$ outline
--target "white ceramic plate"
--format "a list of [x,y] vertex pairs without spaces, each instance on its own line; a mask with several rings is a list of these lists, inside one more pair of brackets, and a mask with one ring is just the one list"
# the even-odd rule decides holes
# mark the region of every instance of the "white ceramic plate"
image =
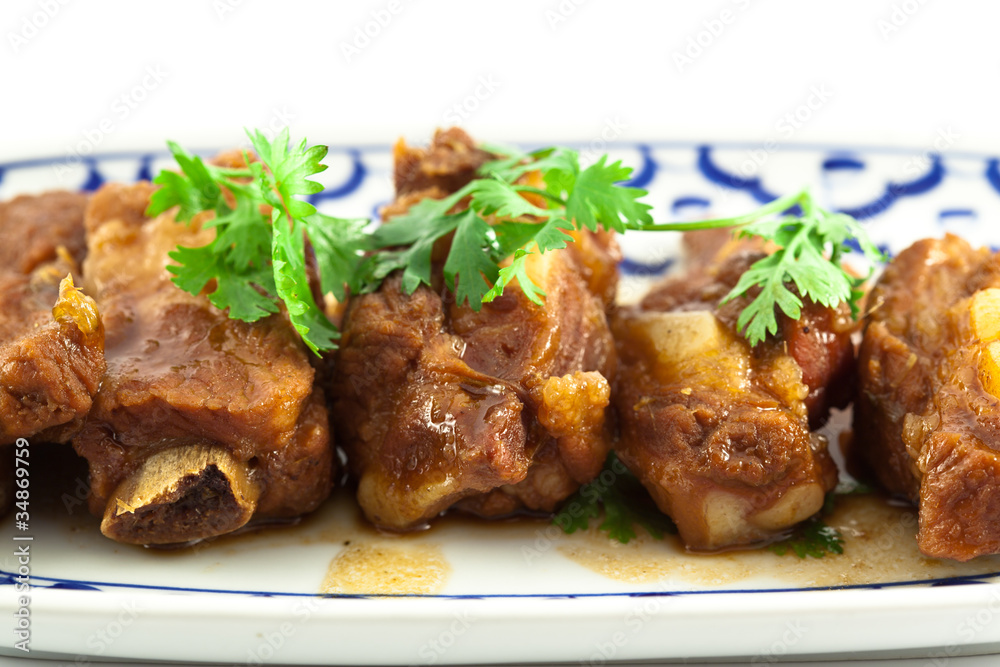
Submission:
[[[940,656],[1000,651],[999,558],[985,558],[966,565],[924,559],[915,551],[913,513],[865,498],[846,500],[830,520],[847,538],[845,555],[804,561],[763,551],[706,557],[685,554],[672,538],[659,543],[645,535],[627,545],[613,544],[596,532],[566,536],[543,520],[489,524],[447,517],[427,532],[400,537],[379,534],[362,523],[351,499],[341,494],[302,523],[224,539],[183,551],[165,552],[118,545],[100,536],[97,519],[85,513],[86,474],[33,467],[30,530],[16,531],[12,516],[3,520],[0,568],[0,654],[26,655],[15,648],[19,597],[29,596],[30,656],[81,660],[118,658],[182,661],[378,664],[553,662],[603,663],[610,660],[747,658],[766,663],[785,656]],[[649,189],[657,220],[736,214],[809,183],[826,206],[850,211],[867,222],[876,241],[894,251],[921,237],[954,231],[979,244],[997,244],[1000,236],[988,223],[1000,219],[1000,174],[995,158],[965,154],[932,155],[899,149],[802,146],[770,151],[748,144],[653,143],[613,146],[612,154],[636,166],[635,184]],[[0,165],[0,198],[57,187],[94,188],[103,181],[145,178],[170,162],[160,152],[98,156],[75,164],[51,157]],[[389,146],[332,148],[319,207],[340,216],[366,216],[391,196]],[[625,238],[624,298],[638,294],[642,276],[668,268],[675,254],[676,236],[634,234]],[[31,589],[25,594],[14,589],[20,565],[14,549],[28,544]]]

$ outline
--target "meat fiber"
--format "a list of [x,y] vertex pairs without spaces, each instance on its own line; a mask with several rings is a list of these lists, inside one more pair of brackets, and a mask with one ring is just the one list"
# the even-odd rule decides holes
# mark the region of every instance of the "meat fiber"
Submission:
[[37,441],[66,441],[82,424],[104,372],[104,333],[95,303],[74,286],[73,275],[79,283],[78,264],[85,253],[83,219],[87,196],[65,192],[53,192],[35,196],[22,196],[0,205],[0,382],[0,444],[11,444],[19,438],[32,438]]

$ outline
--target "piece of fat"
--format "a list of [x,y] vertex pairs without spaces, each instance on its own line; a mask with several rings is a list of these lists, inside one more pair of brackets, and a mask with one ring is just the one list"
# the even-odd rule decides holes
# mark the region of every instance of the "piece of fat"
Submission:
[[659,363],[668,364],[720,348],[727,341],[727,332],[711,311],[675,311],[671,312],[646,312],[637,314],[631,324],[634,332],[642,335],[648,339],[656,351]]
[[987,288],[977,292],[971,297],[970,314],[972,329],[975,336],[982,341],[991,341],[1000,337],[1000,288]]
[[1000,397],[1000,339],[1000,304],[1000,288],[987,288],[974,293],[970,300],[970,321],[973,334],[980,342],[985,343],[979,358],[979,376],[985,390],[995,397]]

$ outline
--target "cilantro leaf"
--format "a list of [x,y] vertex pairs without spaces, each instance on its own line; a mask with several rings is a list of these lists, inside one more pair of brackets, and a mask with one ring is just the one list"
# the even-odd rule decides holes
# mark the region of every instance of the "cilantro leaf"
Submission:
[[[797,204],[802,208],[803,216],[748,224],[739,233],[745,237],[755,237],[774,242],[780,249],[751,265],[721,303],[725,303],[759,287],[759,292],[740,314],[736,323],[752,346],[778,331],[776,308],[792,319],[799,319],[804,297],[830,308],[842,302],[849,303],[855,313],[859,280],[847,272],[839,261],[842,254],[848,250],[847,240],[857,239],[864,255],[872,262],[882,261],[883,256],[857,221],[843,214],[833,214],[817,206],[806,190],[792,198],[783,198],[771,203],[770,207],[783,206],[783,210]],[[792,291],[788,285],[793,285],[798,293]]]
[[[464,252],[450,252],[443,269],[446,286],[455,293],[456,302],[460,305],[467,301],[472,309],[478,311],[481,307],[484,295],[498,279],[499,271],[497,264],[490,258],[494,247],[491,241],[491,230],[489,224],[474,211],[470,209],[459,215],[452,244],[454,248],[464,248]],[[478,244],[479,252],[474,251]]]
[[522,223],[501,223],[494,228],[496,232],[502,255],[507,256],[513,254],[510,265],[500,269],[498,276],[493,286],[482,298],[482,302],[491,302],[501,295],[506,287],[516,278],[521,289],[531,302],[542,307],[545,293],[531,278],[526,271],[527,257],[532,254],[565,248],[574,238],[565,232],[563,225],[570,227],[570,223],[560,218],[553,218],[542,224]]
[[[856,316],[862,280],[845,272],[839,261],[854,240],[869,260],[883,259],[861,225],[848,216],[823,211],[805,190],[776,200],[745,216],[688,223],[654,224],[644,190],[619,185],[631,175],[631,169],[604,156],[584,169],[575,150],[552,146],[527,153],[495,148],[498,158],[481,166],[480,177],[442,200],[425,199],[371,233],[363,220],[340,220],[319,214],[304,198],[323,189],[311,177],[327,168],[320,162],[328,150],[323,146],[289,145],[287,129],[270,141],[261,131],[247,132],[259,158],[243,169],[216,168],[169,142],[181,173],[161,172],[148,212],[153,216],[176,206],[178,221],[190,220],[202,210],[215,213],[201,224],[217,229],[217,239],[203,249],[179,249],[175,252],[174,281],[186,291],[201,291],[215,280],[212,302],[237,318],[252,321],[273,312],[277,301],[283,302],[309,347],[317,351],[332,347],[332,329],[304,286],[306,240],[316,256],[322,290],[341,299],[352,292],[373,291],[392,272],[402,270],[402,288],[407,294],[432,283],[433,253],[439,242],[451,242],[443,267],[445,285],[474,310],[497,298],[515,279],[530,301],[542,306],[545,292],[527,273],[528,256],[565,248],[574,238],[571,233],[584,229],[671,231],[743,226],[742,234],[772,241],[780,250],[752,265],[722,302],[756,292],[736,323],[752,346],[777,332],[777,311],[798,319],[805,298],[830,307],[846,301]],[[800,218],[762,219],[798,205],[804,213]],[[303,235],[302,243],[290,241],[286,233]]]
[[[438,240],[453,232],[459,224],[461,215],[448,213],[464,195],[467,187],[444,199],[425,199],[413,205],[408,211],[377,228],[372,235],[373,246],[383,251],[375,254],[365,262],[363,283],[367,292],[373,290],[392,270],[404,269],[402,286],[405,293],[411,294],[422,284],[431,285],[432,255],[434,247]],[[383,252],[386,248],[394,248],[410,245],[407,250]]]
[[568,148],[558,146],[540,149],[529,153],[524,153],[511,149],[490,147],[491,152],[507,156],[485,163],[479,170],[480,175],[498,178],[512,184],[530,171],[539,171],[549,186],[548,190],[552,195],[560,197],[572,189],[576,176],[579,172],[579,159],[578,152]]
[[769,550],[779,556],[793,553],[802,560],[808,557],[822,558],[829,554],[835,554],[840,555],[844,553],[843,547],[844,543],[843,537],[839,531],[829,526],[820,518],[813,518],[799,525],[788,538],[768,546]]
[[244,268],[253,265],[260,267],[266,264],[262,259],[269,256],[272,232],[269,219],[260,212],[259,206],[252,192],[243,191],[241,186],[230,185],[230,190],[242,193],[235,198],[236,206],[230,211],[227,206],[217,210],[215,217],[202,226],[216,228],[217,234],[214,246],[224,253],[225,260],[232,271],[239,272]]
[[470,207],[482,215],[495,215],[508,218],[516,218],[529,215],[540,216],[546,216],[549,211],[536,206],[523,197],[520,191],[509,183],[499,179],[492,178],[479,181],[476,186]]
[[295,149],[289,149],[289,132],[286,127],[273,140],[269,140],[261,131],[247,132],[260,161],[251,163],[250,167],[261,182],[264,201],[281,211],[290,219],[301,219],[316,213],[315,207],[306,201],[296,198],[297,195],[304,196],[321,192],[323,188],[321,184],[308,178],[328,168],[320,162],[328,151],[326,146],[307,147],[304,138]]
[[780,556],[793,551],[801,560],[807,557],[821,558],[829,554],[843,554],[844,539],[840,531],[827,525],[822,518],[830,515],[834,512],[837,497],[843,495],[849,495],[853,492],[842,492],[839,487],[834,491],[826,494],[823,506],[819,514],[798,525],[781,541],[768,545],[769,550]]
[[276,208],[273,213],[273,229],[272,262],[276,291],[286,306],[290,320],[304,342],[314,353],[334,347],[339,334],[334,326],[316,304],[312,294],[305,263],[305,235],[302,222],[293,219],[290,224],[285,224],[280,211]]
[[528,299],[533,303],[539,306],[545,305],[542,299],[546,294],[531,279],[526,272],[526,265],[527,257],[535,253],[519,248],[514,253],[511,263],[507,266],[499,269],[498,276],[492,288],[483,295],[483,302],[491,302],[503,294],[506,288],[515,278]]
[[256,267],[248,265],[238,269],[226,264],[225,255],[216,250],[217,240],[207,245],[194,248],[180,247],[168,254],[177,264],[167,266],[167,270],[174,275],[173,281],[180,289],[195,295],[199,294],[212,279],[216,280],[216,287],[208,296],[211,303],[221,310],[229,309],[229,318],[252,322],[278,312],[278,306],[267,294],[273,286],[273,275],[268,267]]
[[315,251],[320,272],[322,293],[332,293],[339,301],[347,297],[347,290],[360,291],[361,286],[358,280],[359,267],[364,260],[364,253],[370,244],[367,228],[369,219],[341,219],[317,213],[306,219],[306,228],[308,237]]
[[199,157],[190,154],[174,142],[168,141],[168,147],[184,174],[163,170],[152,182],[160,187],[151,197],[147,213],[150,217],[157,216],[175,206],[179,206],[177,219],[183,221],[190,220],[195,214],[208,210],[215,210],[219,205],[222,198],[222,191],[211,171]]
[[631,168],[623,166],[620,161],[607,165],[607,156],[603,155],[597,162],[580,172],[566,201],[566,217],[594,232],[599,225],[621,233],[625,232],[627,224],[639,226],[652,223],[651,206],[637,200],[647,194],[644,190],[616,185],[618,182],[626,180],[632,172]]
[[654,539],[663,539],[664,534],[674,534],[678,531],[670,518],[659,510],[637,478],[633,476],[612,451],[609,456],[601,473],[594,481],[584,485],[573,495],[565,501],[552,521],[568,534],[589,528],[591,519],[605,518],[597,528],[607,533],[611,539],[626,543],[637,536],[634,525],[642,526]]

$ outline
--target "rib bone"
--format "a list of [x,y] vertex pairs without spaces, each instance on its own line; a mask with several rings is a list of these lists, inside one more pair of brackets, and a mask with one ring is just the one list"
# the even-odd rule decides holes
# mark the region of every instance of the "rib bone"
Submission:
[[246,524],[256,509],[260,488],[254,480],[251,467],[235,458],[228,450],[217,446],[187,445],[169,449],[150,456],[139,470],[121,483],[107,503],[101,529],[107,537],[123,542],[137,544],[167,544],[202,539],[230,532]]

